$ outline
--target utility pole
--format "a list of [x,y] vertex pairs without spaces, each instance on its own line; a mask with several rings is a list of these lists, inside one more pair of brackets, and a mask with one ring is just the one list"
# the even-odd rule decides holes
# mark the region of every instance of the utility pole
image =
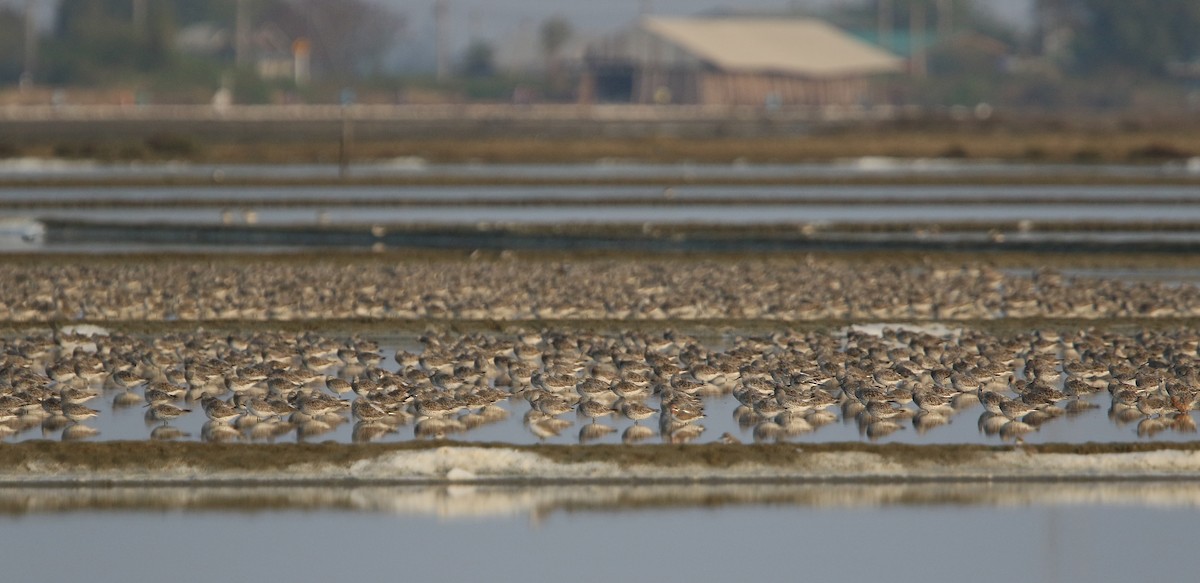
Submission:
[[435,0],[434,7],[435,29],[435,45],[436,79],[444,82],[449,76],[449,65],[447,21],[449,7],[448,0]]
[[910,35],[912,75],[917,78],[924,78],[927,74],[927,57],[925,48],[926,18],[926,10],[925,5],[921,0],[910,3]]
[[146,16],[146,0],[132,0],[132,22],[136,34],[140,35],[145,34]]
[[33,87],[37,56],[37,47],[36,4],[36,0],[26,0],[24,19],[24,54],[23,71],[20,77],[19,85],[20,89],[29,89]]
[[894,50],[892,46],[891,34],[893,23],[892,0],[877,0],[877,23],[878,29],[877,33],[879,46],[886,50],[890,51]]
[[937,0],[936,4],[937,16],[937,32],[939,39],[943,39],[949,36],[953,29],[953,15],[954,7],[953,0]]
[[235,65],[240,68],[247,65],[250,57],[249,52],[249,27],[248,0],[236,0],[235,25]]

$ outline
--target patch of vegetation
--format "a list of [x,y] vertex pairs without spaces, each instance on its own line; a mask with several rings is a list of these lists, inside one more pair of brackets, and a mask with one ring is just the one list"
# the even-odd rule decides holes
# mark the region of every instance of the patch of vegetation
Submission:
[[1142,146],[1131,149],[1128,156],[1131,161],[1157,161],[1176,160],[1189,158],[1194,154],[1170,144],[1158,142],[1154,142]]
[[968,150],[960,144],[952,144],[940,152],[938,157],[950,159],[966,159],[970,157]]
[[197,142],[189,137],[177,134],[167,133],[157,133],[147,137],[144,141],[145,146],[148,151],[158,157],[190,157],[197,153],[199,149]]
[[1076,150],[1075,151],[1072,156],[1072,161],[1079,163],[1099,163],[1104,161],[1104,157],[1099,149],[1092,147],[1083,147]]

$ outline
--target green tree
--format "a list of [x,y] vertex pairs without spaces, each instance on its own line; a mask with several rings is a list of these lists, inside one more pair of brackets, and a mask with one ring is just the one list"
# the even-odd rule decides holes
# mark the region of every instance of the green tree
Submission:
[[232,29],[236,7],[236,0],[209,0],[205,1],[187,0],[171,0],[172,8],[179,24],[183,26],[191,24],[207,22],[227,24]]
[[303,37],[311,40],[313,69],[329,78],[350,79],[375,73],[381,69],[386,58],[405,28],[404,17],[368,0],[293,0],[289,2],[276,2],[263,18],[274,23],[293,39]]
[[24,22],[23,15],[9,7],[0,7],[0,84],[8,85],[16,83],[23,71],[24,63]]
[[131,72],[149,72],[160,71],[171,65],[174,51],[174,37],[176,30],[172,3],[166,0],[148,0],[146,7],[146,17],[140,28],[134,24],[132,2],[128,0],[62,0],[54,30],[54,45],[48,49],[47,59],[51,80],[59,82],[98,83]]
[[463,60],[462,71],[465,76],[476,78],[490,77],[495,74],[494,55],[494,49],[491,44],[480,40],[474,40],[466,49]]
[[1076,8],[1084,15],[1075,33],[1074,53],[1075,61],[1083,72],[1097,73],[1114,68],[1157,75],[1165,74],[1169,61],[1200,59],[1200,3],[1193,0],[1161,0],[1133,2],[1129,0],[1076,0]]
[[142,68],[146,70],[155,70],[170,66],[172,56],[175,50],[175,40],[176,28],[173,5],[168,2],[160,1],[149,3],[146,17],[145,30],[137,31],[140,35],[143,52],[140,61]]
[[890,49],[907,53],[910,49],[906,44],[915,11],[923,14],[925,31],[931,36],[951,35],[964,31],[975,31],[1011,44],[1015,43],[1017,35],[1012,27],[998,20],[986,7],[986,3],[970,0],[861,0],[856,3],[837,4],[821,17],[844,29],[851,31],[877,43],[881,24],[885,24],[894,36],[887,43]]
[[573,34],[573,29],[569,21],[560,16],[552,16],[543,22],[540,29],[540,44],[547,66],[548,71],[553,69],[559,52],[565,45]]

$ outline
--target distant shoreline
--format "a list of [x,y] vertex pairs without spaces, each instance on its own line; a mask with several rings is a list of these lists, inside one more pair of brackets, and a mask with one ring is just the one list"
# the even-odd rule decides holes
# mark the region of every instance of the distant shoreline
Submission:
[[[1200,157],[1200,131],[1115,133],[1110,135],[1086,135],[1074,133],[1034,133],[1022,135],[984,133],[902,132],[874,133],[868,130],[855,130],[833,135],[747,138],[699,138],[509,137],[364,140],[353,142],[349,158],[353,164],[411,158],[431,163],[554,164],[613,162],[646,163],[755,164],[821,163],[874,157],[900,159],[936,159],[1065,164],[1158,164]],[[70,134],[60,139],[42,138],[15,143],[9,138],[0,138],[0,154],[5,158],[35,157],[96,160],[103,162],[174,160],[201,163],[242,164],[337,164],[340,159],[340,142],[335,138],[289,139],[285,135],[253,142],[220,141],[175,134],[144,137],[98,134]],[[155,139],[174,141],[170,144],[155,143]]]
[[1200,158],[1200,115],[1180,114],[1167,117],[1092,114],[1056,115],[1006,111],[986,119],[953,116],[953,111],[910,111],[900,108],[771,111],[733,108],[554,105],[524,106],[475,104],[435,106],[298,106],[294,107],[236,106],[226,110],[197,106],[0,107],[0,159],[27,157],[128,161],[180,160],[197,163],[337,164],[412,158],[432,163],[556,164],[606,161],[648,163],[763,164],[817,163],[867,157],[1087,164],[1156,164]]

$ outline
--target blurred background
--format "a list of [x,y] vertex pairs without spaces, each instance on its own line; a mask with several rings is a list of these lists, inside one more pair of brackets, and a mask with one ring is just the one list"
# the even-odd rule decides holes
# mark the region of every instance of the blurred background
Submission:
[[[734,24],[752,19],[781,23],[804,18],[827,23],[851,39],[900,58],[896,69],[836,72],[838,77],[865,75],[871,86],[841,101],[862,105],[989,106],[1023,110],[1196,112],[1200,104],[1200,4],[1186,0],[1126,1],[1104,0],[756,0],[747,1],[619,0],[607,2],[512,0],[2,0],[0,10],[0,104],[266,104],[550,103],[655,101],[603,85],[620,65],[633,68],[655,66],[661,74],[686,69],[684,56],[660,54],[635,40],[646,19],[721,19]],[[710,37],[713,46],[695,49],[709,69],[722,70],[719,52],[734,49]],[[720,103],[726,100],[657,91],[657,103]],[[759,107],[790,105],[788,96],[764,92]],[[788,70],[734,66],[742,74],[788,75]],[[783,46],[783,59],[804,59]]]

